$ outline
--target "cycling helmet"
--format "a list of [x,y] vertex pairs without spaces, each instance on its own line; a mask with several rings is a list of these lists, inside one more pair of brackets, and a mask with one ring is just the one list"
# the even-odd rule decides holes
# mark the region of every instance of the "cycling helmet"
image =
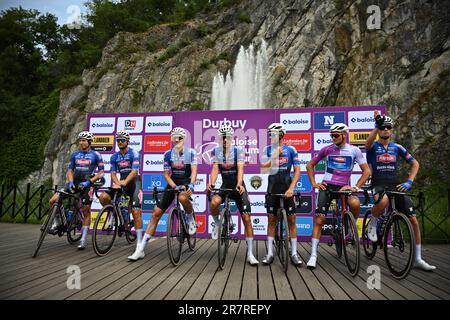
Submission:
[[116,133],[116,139],[118,139],[122,138],[128,141],[130,140],[130,136],[129,133],[123,130],[121,130]]
[[391,127],[393,126],[393,122],[392,118],[388,117],[389,116],[384,116],[384,120],[382,125],[385,126],[391,126]]
[[171,134],[172,138],[174,136],[182,136],[180,137],[184,138],[186,137],[186,133],[185,129],[184,129],[180,127],[176,127],[171,130]]
[[336,123],[332,125],[329,130],[331,132],[343,132],[348,133],[349,131],[349,129],[347,125],[343,123]]
[[271,133],[281,133],[283,136],[286,132],[286,129],[284,127],[281,123],[273,123],[268,126],[268,132]]
[[221,136],[232,136],[234,132],[234,131],[232,127],[228,125],[222,124],[218,130],[218,134]]
[[93,134],[91,132],[87,131],[83,131],[78,134],[77,140],[81,139],[85,139],[92,142],[94,138]]

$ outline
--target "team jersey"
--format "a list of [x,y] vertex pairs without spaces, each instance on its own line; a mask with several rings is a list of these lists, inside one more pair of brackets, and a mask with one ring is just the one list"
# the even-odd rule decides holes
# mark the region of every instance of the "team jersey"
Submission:
[[409,163],[414,160],[413,156],[402,146],[393,142],[389,142],[387,149],[378,141],[375,141],[371,149],[367,153],[367,160],[372,171],[372,179],[371,181],[372,185],[395,185],[400,183],[400,181],[397,172],[399,156],[405,159]]
[[231,147],[230,151],[226,157],[223,151],[223,147],[217,147],[213,149],[212,156],[212,163],[215,164],[217,163],[224,182],[230,183],[236,185],[237,183],[237,171],[238,173],[237,163],[240,161],[245,161],[245,153],[243,149],[233,146],[235,147]]
[[191,165],[197,165],[197,155],[195,149],[190,148],[179,154],[173,149],[166,151],[164,155],[164,172],[171,172],[171,178],[176,179],[185,180],[190,178],[191,174]]
[[324,158],[326,158],[326,172],[322,181],[333,185],[343,186],[348,185],[353,169],[355,162],[356,162],[360,165],[367,163],[362,154],[360,149],[347,143],[341,148],[333,144],[322,148],[316,156],[312,160],[317,163]]
[[[269,171],[269,175],[285,175],[289,176],[291,171],[291,167],[300,167],[300,162],[298,157],[298,153],[295,148],[286,144],[282,144],[282,151],[278,159],[277,163],[271,165],[271,167]],[[272,146],[266,146],[263,151],[263,157],[262,162],[267,162],[270,158],[272,154]]]
[[139,153],[131,148],[128,148],[128,150],[123,156],[120,151],[113,154],[111,158],[111,172],[116,172],[120,173],[120,180],[125,180],[133,170],[137,170],[139,175],[140,164],[140,160]]
[[70,162],[68,168],[74,172],[74,179],[75,185],[89,178],[94,171],[98,166],[98,171],[104,170],[104,163],[102,158],[100,154],[96,151],[91,150],[84,152],[80,150],[75,152],[71,155]]

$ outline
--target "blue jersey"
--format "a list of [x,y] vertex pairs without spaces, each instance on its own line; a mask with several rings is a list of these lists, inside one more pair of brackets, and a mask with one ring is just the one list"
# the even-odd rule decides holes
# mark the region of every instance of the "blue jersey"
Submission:
[[84,152],[80,150],[75,152],[71,156],[69,166],[68,168],[74,172],[74,183],[78,184],[84,180],[87,180],[97,167],[99,171],[104,170],[104,165],[103,160],[100,154],[96,151],[91,150]]
[[230,184],[237,185],[237,171],[238,173],[237,163],[241,161],[245,161],[245,154],[244,149],[233,146],[230,151],[225,157],[223,147],[217,147],[213,149],[212,156],[212,164],[218,164],[220,172],[221,173],[223,182]]
[[164,172],[171,172],[171,178],[175,180],[186,180],[190,179],[191,173],[191,165],[197,165],[196,152],[194,149],[188,148],[190,149],[185,150],[179,154],[173,149],[166,151],[164,155]]
[[387,150],[379,141],[375,141],[371,149],[367,151],[367,160],[372,172],[372,179],[371,181],[372,185],[396,185],[400,183],[397,173],[399,156],[403,158],[409,163],[414,160],[413,156],[402,146],[393,142],[388,143]]
[[116,172],[120,173],[120,180],[125,180],[133,170],[137,170],[139,175],[140,164],[139,153],[131,148],[128,148],[128,152],[123,155],[120,151],[115,153],[111,158],[111,172]]
[[[300,167],[300,163],[297,150],[293,147],[283,143],[282,147],[282,151],[276,163],[272,163],[271,166],[269,175],[284,175],[289,176],[291,171],[291,167]],[[262,160],[264,163],[268,161],[272,154],[272,146],[266,146],[263,152],[263,158]]]

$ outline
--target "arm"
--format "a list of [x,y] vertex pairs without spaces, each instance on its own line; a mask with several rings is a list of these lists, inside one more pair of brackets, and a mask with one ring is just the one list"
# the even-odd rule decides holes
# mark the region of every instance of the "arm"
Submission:
[[136,176],[137,176],[138,172],[137,170],[132,170],[131,172],[123,182],[122,180],[122,185],[124,186],[128,185],[131,181],[133,181]]
[[371,174],[371,171],[367,163],[363,163],[365,164],[361,164],[360,167],[362,170],[362,174],[359,180],[358,180],[356,184],[356,188],[360,189],[365,183],[367,181]]
[[170,186],[174,189],[175,189],[177,185],[174,182],[171,178],[170,176],[170,172],[168,171],[164,171],[164,177],[169,186]]
[[294,175],[288,190],[286,191],[285,196],[288,197],[292,197],[295,191],[295,188],[297,184],[300,177],[300,166],[294,166]]
[[243,186],[244,170],[244,163],[243,161],[239,161],[237,164],[238,173],[237,176],[237,185],[236,187],[240,194],[243,194],[245,190]]
[[379,129],[378,128],[374,128],[370,133],[365,143],[365,147],[367,151],[371,149],[373,146],[373,144],[376,139],[377,135],[379,131]]
[[313,160],[310,160],[306,166],[307,174],[313,188],[317,188],[320,190],[326,190],[326,186],[325,185],[321,183],[317,184],[314,175],[314,168],[317,163]]
[[218,163],[214,163],[212,168],[211,175],[211,180],[209,185],[208,188],[211,192],[210,188],[211,190],[213,185],[214,186],[215,186],[219,172],[219,168]]
[[111,172],[111,178],[113,185],[115,185],[120,186],[120,182],[118,178],[117,177],[116,172]]

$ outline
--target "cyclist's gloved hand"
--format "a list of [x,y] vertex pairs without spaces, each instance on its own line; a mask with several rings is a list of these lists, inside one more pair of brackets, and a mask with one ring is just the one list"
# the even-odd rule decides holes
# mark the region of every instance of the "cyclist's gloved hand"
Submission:
[[401,184],[401,186],[407,190],[411,189],[412,185],[413,185],[413,181],[408,179],[407,181]]
[[175,188],[175,190],[179,191],[183,191],[184,190],[184,186],[182,185],[177,185]]
[[194,191],[194,185],[195,184],[192,183],[188,184],[189,189],[191,189],[191,191]]
[[92,184],[90,180],[86,181],[81,183],[80,184],[79,186],[83,189],[87,188],[88,187]]
[[384,121],[385,118],[379,114],[375,117],[375,128],[378,128],[383,125]]
[[70,181],[69,184],[69,188],[70,190],[74,190],[75,189],[75,185],[73,181]]

